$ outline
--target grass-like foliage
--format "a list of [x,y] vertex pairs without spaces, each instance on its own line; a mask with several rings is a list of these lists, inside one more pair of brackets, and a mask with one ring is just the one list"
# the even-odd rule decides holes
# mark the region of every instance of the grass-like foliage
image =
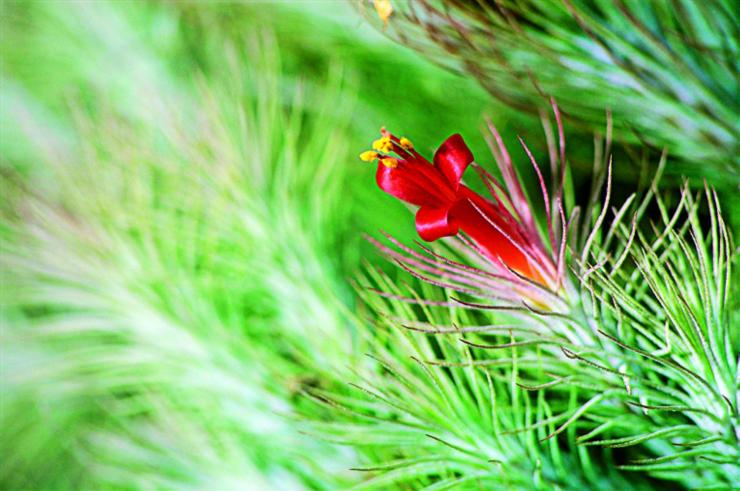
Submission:
[[[676,167],[682,171],[709,175],[719,184],[725,184],[716,178],[725,176],[737,184],[740,166],[736,150],[738,135],[737,124],[738,17],[734,2],[727,0],[700,2],[689,0],[676,2],[631,0],[608,1],[562,0],[554,1],[462,0],[375,0],[375,5],[390,4],[393,10],[386,18],[386,33],[446,66],[462,71],[476,79],[495,97],[517,108],[531,110],[546,106],[548,97],[553,96],[567,109],[568,115],[594,131],[598,129],[605,107],[613,111],[617,138],[626,141],[644,140],[660,148],[667,146],[673,156],[692,164]],[[377,26],[384,25],[367,2],[358,2]]]
[[[348,105],[315,89],[283,91],[274,40],[268,37],[226,54],[232,65],[220,80],[201,81],[186,100],[167,93],[148,94],[146,85],[129,88],[151,107],[137,122],[104,109],[94,116],[79,116],[79,148],[58,148],[42,170],[53,187],[45,193],[44,180],[26,179],[7,169],[2,183],[14,198],[6,204],[2,234],[3,303],[2,452],[2,484],[6,489],[174,489],[274,489],[333,488],[347,479],[352,460],[325,443],[300,435],[289,417],[297,389],[351,359],[353,334],[327,261],[332,246],[321,233],[348,212],[335,201],[345,168],[341,121],[348,122]],[[338,92],[338,79],[328,80],[326,86]]]
[[[370,353],[376,368],[358,373],[354,392],[308,391],[317,402],[334,410],[341,422],[317,422],[313,429],[335,440],[368,450],[366,471],[373,476],[357,488],[381,488],[401,482],[413,489],[471,489],[500,487],[523,489],[623,489],[662,486],[726,490],[740,479],[738,436],[738,340],[730,322],[734,301],[731,270],[735,252],[714,192],[707,187],[703,202],[686,187],[677,203],[669,204],[656,185],[667,158],[660,161],[658,175],[646,192],[632,195],[617,208],[611,204],[611,141],[597,139],[595,166],[596,183],[590,206],[583,213],[570,203],[567,173],[556,170],[565,163],[564,139],[548,133],[556,178],[560,174],[564,185],[547,194],[543,178],[543,197],[552,211],[542,236],[562,274],[556,282],[534,283],[478,253],[474,243],[462,237],[434,249],[408,247],[388,236],[389,245],[373,240],[384,254],[418,282],[395,279],[371,267],[358,281],[358,288],[375,318],[371,328],[378,339]],[[505,176],[509,167],[509,154],[502,145],[491,147]],[[707,209],[707,223],[700,222],[699,207]]]

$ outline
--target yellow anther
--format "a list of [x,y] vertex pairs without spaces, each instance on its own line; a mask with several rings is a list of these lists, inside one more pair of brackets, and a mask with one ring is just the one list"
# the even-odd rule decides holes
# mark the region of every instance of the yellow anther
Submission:
[[399,141],[401,147],[407,150],[413,150],[413,144],[408,138],[402,137]]
[[390,0],[374,0],[374,6],[377,13],[380,19],[381,19],[386,27],[389,19],[393,12],[393,7]]
[[373,161],[379,157],[379,156],[378,152],[370,150],[363,152],[359,155],[359,157],[362,161],[369,162]]
[[394,158],[388,157],[384,158],[381,158],[381,163],[387,167],[393,169],[397,167],[398,165],[398,160]]
[[393,149],[392,143],[390,137],[385,136],[373,142],[372,147],[375,150],[386,153],[391,152]]

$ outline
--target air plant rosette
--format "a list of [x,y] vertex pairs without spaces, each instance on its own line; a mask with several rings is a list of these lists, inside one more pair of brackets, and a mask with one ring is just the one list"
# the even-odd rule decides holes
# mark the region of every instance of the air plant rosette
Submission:
[[[417,282],[398,282],[379,270],[368,270],[358,283],[360,293],[376,314],[375,372],[359,373],[359,390],[350,395],[311,390],[313,398],[336,409],[342,423],[317,425],[325,436],[358,447],[371,447],[368,488],[402,482],[431,489],[501,485],[517,488],[651,488],[658,478],[686,488],[727,488],[740,481],[736,337],[730,325],[732,244],[713,189],[695,195],[685,186],[678,204],[669,209],[654,181],[647,193],[631,195],[619,208],[611,207],[610,140],[597,142],[596,174],[605,173],[606,195],[583,214],[578,207],[565,205],[567,188],[564,129],[558,107],[552,103],[558,135],[545,123],[555,187],[549,190],[541,170],[524,141],[519,139],[539,182],[546,222],[540,227],[498,130],[489,122],[487,139],[503,179],[499,180],[477,163],[460,134],[451,136],[441,144],[430,163],[407,139],[383,130],[373,149],[360,154],[363,161],[377,161],[376,182],[383,191],[415,207],[415,225],[422,242],[411,248],[388,235],[383,242],[370,238],[379,250]],[[462,178],[471,167],[489,194],[477,193]],[[703,193],[710,220],[708,228],[702,226],[697,215]],[[657,207],[660,223],[645,227],[647,207]],[[585,216],[586,226],[578,227],[579,216]]]

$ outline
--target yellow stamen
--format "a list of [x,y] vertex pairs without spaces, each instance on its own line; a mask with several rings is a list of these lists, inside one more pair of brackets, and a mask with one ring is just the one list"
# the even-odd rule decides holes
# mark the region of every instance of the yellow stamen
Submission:
[[372,147],[375,150],[386,153],[391,152],[393,149],[392,143],[390,137],[385,136],[373,142]]
[[359,155],[359,157],[362,161],[369,162],[373,161],[379,157],[379,156],[378,152],[370,150],[363,152]]
[[413,150],[413,144],[408,138],[402,137],[399,141],[401,147],[407,150]]
[[387,167],[393,169],[397,167],[398,165],[398,160],[394,158],[388,157],[384,157],[386,158],[381,158],[381,163]]
[[393,7],[391,4],[390,0],[374,0],[374,6],[377,13],[379,17],[383,22],[386,27],[388,24],[388,20],[393,12]]

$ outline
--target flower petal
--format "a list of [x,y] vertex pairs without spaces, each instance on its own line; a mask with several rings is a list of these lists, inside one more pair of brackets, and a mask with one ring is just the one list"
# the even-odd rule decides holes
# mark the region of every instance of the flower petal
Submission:
[[454,134],[442,143],[434,155],[434,164],[444,175],[455,190],[457,190],[463,174],[467,167],[474,159],[472,153],[465,143],[460,134]]
[[[445,197],[441,190],[429,183],[425,175],[421,174],[414,163],[405,161],[399,161],[399,165],[393,169],[379,162],[376,174],[376,181],[379,187],[389,194],[412,205],[438,207],[445,205]],[[443,181],[440,176],[439,181]]]
[[425,241],[430,242],[443,237],[456,235],[458,232],[458,226],[456,221],[449,216],[449,207],[435,208],[426,206],[421,208],[417,211],[416,218],[416,228],[419,235]]
[[461,230],[469,236],[494,263],[500,261],[510,268],[515,270],[533,280],[542,282],[541,275],[531,266],[528,257],[523,251],[528,247],[526,242],[521,236],[516,224],[507,221],[497,213],[491,204],[477,193],[465,188],[466,198],[459,201],[452,208],[450,213]]

